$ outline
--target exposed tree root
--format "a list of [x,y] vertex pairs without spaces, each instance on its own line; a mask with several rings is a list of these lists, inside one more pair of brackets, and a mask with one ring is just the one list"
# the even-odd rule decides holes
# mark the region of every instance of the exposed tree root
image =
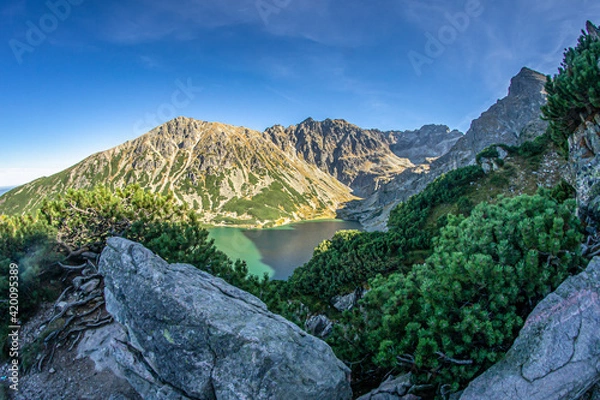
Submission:
[[[69,283],[54,304],[53,315],[40,325],[45,328],[42,335],[37,339],[43,349],[39,355],[35,366],[39,372],[45,367],[51,364],[57,349],[62,347],[71,352],[84,336],[85,332],[111,323],[114,319],[106,312],[103,291],[103,278],[98,272],[97,266],[98,254],[90,251],[88,247],[82,249],[74,250],[67,247],[69,255],[65,261],[57,264],[66,271],[66,278]],[[83,285],[95,279],[99,281],[99,285],[88,292],[81,290]],[[67,259],[73,261],[73,265],[66,263]]]

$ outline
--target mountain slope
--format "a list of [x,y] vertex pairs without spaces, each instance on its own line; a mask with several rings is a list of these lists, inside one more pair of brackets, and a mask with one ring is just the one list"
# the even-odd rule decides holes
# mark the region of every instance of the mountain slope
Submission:
[[445,154],[433,162],[428,170],[415,168],[408,169],[397,175],[367,199],[351,202],[337,214],[342,218],[359,220],[370,230],[384,229],[391,210],[397,205],[422,190],[437,177],[451,170],[475,164],[477,154],[492,144],[519,145],[544,133],[548,124],[541,120],[541,106],[546,103],[546,94],[544,87],[546,76],[525,67],[511,81],[508,95],[492,106],[477,119],[473,121],[470,128],[464,136],[460,137],[454,146]]
[[334,120],[328,119],[321,122],[309,118],[298,125],[294,125],[287,128],[280,126],[275,126],[266,130],[264,135],[276,144],[279,148],[304,160],[308,163],[333,176],[346,185],[350,186],[358,197],[364,197],[372,194],[383,183],[405,170],[415,166],[406,158],[400,158],[391,151],[386,137],[382,132],[375,130],[364,130],[343,120]]
[[333,217],[340,204],[352,199],[350,189],[317,168],[292,155],[286,154],[260,133],[246,128],[199,121],[180,117],[165,124],[136,139],[104,152],[98,153],[59,174],[40,179],[11,191],[0,199],[0,212],[19,213],[34,209],[39,206],[44,196],[58,194],[69,188],[89,188],[99,184],[107,184],[112,187],[121,187],[128,184],[137,183],[155,192],[173,191],[177,199],[202,212],[202,219],[208,223],[236,223],[250,226],[280,224],[292,221],[322,217]]
[[476,155],[487,147],[494,144],[502,144],[517,146],[533,139],[546,131],[548,124],[541,119],[541,107],[546,104],[546,93],[544,87],[546,80],[545,76],[528,68],[523,68],[511,81],[508,95],[492,106],[477,119],[473,121],[470,128],[467,132],[448,153],[432,164],[432,171],[446,171],[475,163]]

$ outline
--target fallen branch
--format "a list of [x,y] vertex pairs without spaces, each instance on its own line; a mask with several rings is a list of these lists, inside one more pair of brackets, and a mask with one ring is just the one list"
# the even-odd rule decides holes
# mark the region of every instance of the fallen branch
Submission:
[[420,392],[426,390],[432,389],[434,386],[430,384],[423,384],[421,385],[414,385],[408,390],[407,394],[411,394],[416,392]]
[[108,317],[96,323],[89,323],[84,326],[87,328],[97,328],[99,327],[107,324],[113,322],[113,318],[112,316],[108,316]]
[[474,363],[474,361],[469,359],[470,360],[461,360],[452,358],[448,356],[443,353],[439,351],[435,353],[442,359],[447,362],[459,365],[470,365]]
[[43,363],[46,357],[47,357],[47,354],[48,353],[44,352],[41,357],[37,363],[36,367],[39,373],[40,371],[41,373],[42,369]]
[[86,246],[83,247],[76,250],[72,250],[66,258],[66,260],[81,256],[84,253],[90,251],[90,249]]
[[81,271],[87,267],[88,267],[88,263],[87,262],[81,265],[75,266],[69,266],[64,264],[60,262],[56,263],[62,268],[71,271]]
[[414,356],[413,356],[409,354],[404,354],[401,356],[397,356],[396,358],[399,362],[400,363],[411,365],[411,366],[415,364],[415,361]]
[[61,333],[67,328],[76,317],[74,314],[73,316],[69,317],[63,325],[59,328],[53,331],[48,335],[46,337],[44,340],[45,344],[51,342],[54,338],[58,338]]
[[64,290],[56,301],[54,306],[56,309],[57,304],[59,304],[70,290],[75,288],[73,286],[69,286]]

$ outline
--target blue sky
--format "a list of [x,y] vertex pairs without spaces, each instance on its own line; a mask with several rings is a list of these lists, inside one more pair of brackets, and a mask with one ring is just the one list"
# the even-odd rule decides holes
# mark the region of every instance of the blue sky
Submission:
[[245,126],[259,130],[275,124],[290,125],[307,119],[343,118],[362,127],[389,130],[414,129],[429,123],[440,123],[466,131],[470,122],[498,99],[505,96],[510,79],[525,65],[549,75],[557,71],[565,47],[574,45],[587,18],[600,23],[600,3],[592,0],[431,0],[143,0],[53,0],[47,1],[14,0],[0,4],[0,119],[0,187],[16,185],[63,169],[90,155],[134,138],[155,126],[178,115]]

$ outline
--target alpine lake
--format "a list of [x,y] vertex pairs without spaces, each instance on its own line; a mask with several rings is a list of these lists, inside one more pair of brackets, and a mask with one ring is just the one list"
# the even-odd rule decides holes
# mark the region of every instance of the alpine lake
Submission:
[[218,227],[209,229],[209,238],[214,239],[216,247],[234,260],[240,259],[246,261],[250,273],[261,276],[267,273],[271,279],[280,280],[285,280],[290,277],[295,269],[309,261],[313,254],[314,248],[323,241],[331,238],[337,232],[343,230],[362,230],[362,226],[357,222],[334,220],[319,220],[296,223],[275,228],[261,229],[245,229],[229,227]]

